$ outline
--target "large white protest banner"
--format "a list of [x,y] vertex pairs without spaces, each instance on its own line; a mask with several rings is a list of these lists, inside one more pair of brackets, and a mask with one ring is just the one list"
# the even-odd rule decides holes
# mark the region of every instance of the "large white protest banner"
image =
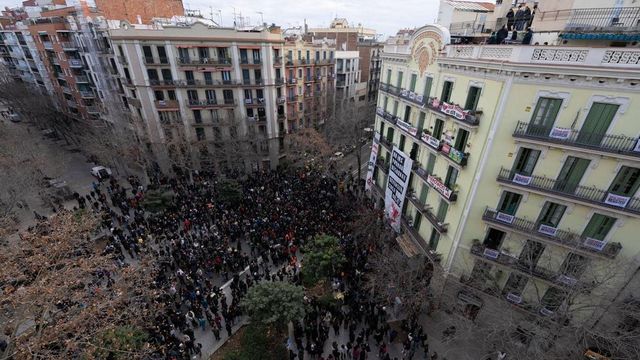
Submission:
[[401,224],[401,214],[410,176],[413,160],[407,155],[394,146],[392,152],[389,173],[385,195],[385,211],[386,215],[389,220],[392,227],[396,232],[400,232]]

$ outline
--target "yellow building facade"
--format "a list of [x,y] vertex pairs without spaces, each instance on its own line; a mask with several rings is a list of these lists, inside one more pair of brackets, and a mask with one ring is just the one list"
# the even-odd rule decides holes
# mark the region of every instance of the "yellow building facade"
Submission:
[[594,301],[594,294],[599,293],[598,302],[611,301],[633,273],[627,269],[638,266],[640,219],[640,146],[637,141],[640,134],[640,48],[624,48],[500,45],[450,45],[448,30],[438,26],[427,26],[392,38],[385,45],[375,129],[380,135],[380,147],[373,176],[372,198],[383,208],[392,147],[397,147],[411,158],[414,163],[402,212],[402,233],[433,260],[438,260],[450,282],[473,290],[459,299],[464,312],[475,318],[484,302],[477,293],[488,294],[526,312],[552,319],[566,313],[572,303]]

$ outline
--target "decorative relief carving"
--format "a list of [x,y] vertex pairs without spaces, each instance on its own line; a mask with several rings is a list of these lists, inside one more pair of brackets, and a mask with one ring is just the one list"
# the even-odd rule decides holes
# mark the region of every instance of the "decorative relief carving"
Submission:
[[536,61],[563,62],[577,62],[581,63],[585,61],[589,50],[581,50],[559,49],[534,49],[531,60]]
[[605,52],[602,61],[603,64],[640,64],[640,51],[635,51],[613,50],[609,50]]
[[502,59],[507,59],[511,57],[513,49],[512,47],[483,47],[482,51],[480,55],[481,58]]

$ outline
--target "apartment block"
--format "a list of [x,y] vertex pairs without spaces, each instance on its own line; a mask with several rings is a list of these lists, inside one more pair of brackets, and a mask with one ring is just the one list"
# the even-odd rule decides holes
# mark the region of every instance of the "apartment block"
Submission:
[[[387,217],[398,224],[399,236],[439,264],[456,294],[456,306],[465,317],[481,319],[489,310],[507,307],[525,316],[532,316],[548,321],[564,322],[579,319],[596,319],[605,311],[601,306],[574,314],[575,304],[593,304],[597,292],[599,301],[613,302],[638,267],[640,247],[633,234],[640,229],[640,124],[635,120],[640,111],[639,70],[640,49],[631,42],[616,47],[596,46],[451,45],[449,30],[435,24],[390,38],[384,46],[382,74],[375,125],[377,134],[367,186],[376,205],[385,208]],[[604,290],[591,287],[604,277]]]
[[305,40],[301,37],[293,36],[285,38],[283,54],[284,58],[278,58],[275,63],[276,69],[276,81],[286,82],[282,74],[286,74],[287,127],[289,131],[307,127],[318,127],[324,124],[332,110],[335,91],[335,41],[325,39]]
[[361,40],[358,44],[358,49],[360,57],[361,78],[359,79],[366,84],[367,101],[375,101],[376,96],[379,88],[380,79],[380,75],[382,60],[380,55],[383,49],[383,44],[373,40]]
[[52,90],[52,85],[38,51],[33,38],[30,32],[26,26],[20,22],[4,25],[0,31],[2,39],[0,42],[0,53],[3,63],[9,74],[14,80],[24,82],[37,89],[43,94],[49,94]]
[[220,28],[201,19],[195,19],[187,26],[167,21],[150,25],[131,24],[124,22],[110,29],[110,37],[119,60],[118,68],[125,86],[128,102],[143,130],[142,139],[148,149],[154,152],[162,168],[167,169],[173,164],[190,164],[195,168],[221,171],[240,167],[275,168],[281,156],[282,137],[289,131],[287,126],[284,75],[286,68],[283,58],[284,40],[279,32],[266,29],[258,31],[241,31],[229,28]]

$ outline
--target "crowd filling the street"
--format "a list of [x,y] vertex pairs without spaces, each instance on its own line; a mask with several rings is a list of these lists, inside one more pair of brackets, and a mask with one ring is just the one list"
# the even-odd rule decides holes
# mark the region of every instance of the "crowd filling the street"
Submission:
[[[386,304],[374,303],[363,285],[368,266],[367,259],[373,245],[350,234],[350,226],[362,213],[375,211],[359,197],[357,184],[347,174],[332,176],[309,168],[284,171],[257,172],[233,181],[237,188],[229,187],[227,181],[208,173],[197,173],[193,176],[154,176],[148,186],[143,186],[137,178],[131,176],[125,183],[112,177],[92,184],[92,190],[85,196],[76,193],[76,210],[90,210],[100,215],[109,240],[104,251],[112,253],[119,266],[127,266],[149,256],[158,264],[154,284],[162,291],[155,301],[163,302],[167,312],[153,315],[147,330],[158,349],[157,358],[180,359],[198,358],[220,347],[246,320],[241,301],[251,287],[262,282],[286,282],[303,286],[301,270],[304,265],[303,247],[315,236],[324,234],[337,238],[346,259],[345,265],[330,278],[331,291],[340,299],[338,306],[327,306],[310,293],[304,296],[306,315],[294,323],[290,339],[283,337],[290,359],[437,359],[437,353],[430,352],[426,334],[415,317],[409,316],[398,322],[398,326],[390,326]],[[145,208],[145,196],[158,191],[171,192],[174,200],[165,208],[152,210]],[[210,343],[202,338],[210,338],[212,333],[214,340]],[[386,227],[381,220],[377,226]]]

